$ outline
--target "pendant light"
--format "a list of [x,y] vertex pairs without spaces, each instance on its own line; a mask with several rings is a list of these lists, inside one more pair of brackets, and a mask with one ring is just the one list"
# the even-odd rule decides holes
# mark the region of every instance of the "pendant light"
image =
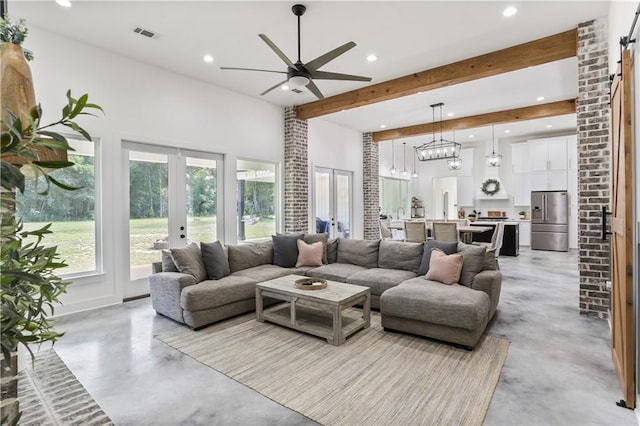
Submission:
[[486,163],[488,167],[500,167],[502,158],[502,155],[496,153],[495,150],[495,142],[494,127],[492,124],[492,152],[491,154],[486,156]]
[[396,141],[392,140],[392,166],[390,170],[391,175],[396,175],[397,171],[396,167],[395,166],[395,142]]
[[[447,161],[448,169],[451,170],[461,170],[462,160],[459,156],[459,152],[457,156],[454,151],[454,154],[452,158],[448,160]],[[455,143],[455,131],[453,131],[453,140]]]
[[402,175],[403,177],[407,177],[409,173],[406,168],[406,142],[403,142],[403,168]]
[[[417,164],[417,152],[416,153],[416,155],[413,156],[414,164],[412,176],[412,178],[417,179],[418,177]],[[417,150],[415,146],[414,148],[413,147],[414,151],[418,151]]]
[[[445,104],[442,102],[430,105],[432,112],[432,140],[419,146],[416,151],[417,159],[420,161],[451,159],[459,158],[460,144],[454,141],[445,140],[442,133],[443,129],[442,109]],[[439,108],[439,121],[436,123],[435,114],[436,108]],[[440,137],[438,141],[436,138],[436,128],[439,127]]]

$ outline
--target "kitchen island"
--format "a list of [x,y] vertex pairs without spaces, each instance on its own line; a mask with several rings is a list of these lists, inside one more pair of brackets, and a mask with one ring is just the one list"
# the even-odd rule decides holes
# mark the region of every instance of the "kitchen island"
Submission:
[[500,250],[500,255],[509,256],[519,256],[519,221],[504,220],[500,220],[481,220],[470,223],[470,226],[476,226],[491,227],[491,230],[480,233],[474,233],[472,239],[475,242],[483,242],[490,243],[497,223],[500,222],[504,223],[504,230],[502,246]]

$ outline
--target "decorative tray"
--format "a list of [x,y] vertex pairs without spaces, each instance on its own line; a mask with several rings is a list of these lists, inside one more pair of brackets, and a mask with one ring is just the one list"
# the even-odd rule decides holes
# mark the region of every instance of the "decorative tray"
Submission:
[[306,278],[302,279],[295,280],[295,287],[299,289],[308,290],[316,290],[326,288],[327,284],[326,280],[319,279],[315,278]]

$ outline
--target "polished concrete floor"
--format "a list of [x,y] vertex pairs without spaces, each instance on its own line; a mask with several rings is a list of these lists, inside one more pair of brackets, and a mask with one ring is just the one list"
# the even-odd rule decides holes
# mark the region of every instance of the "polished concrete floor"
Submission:
[[[621,397],[610,356],[607,322],[578,315],[578,290],[577,257],[575,253],[558,253],[523,250],[518,258],[501,257],[500,262],[504,276],[501,301],[497,315],[487,333],[511,340],[508,357],[485,420],[486,425],[638,425],[634,412],[614,405]],[[110,417],[118,425],[291,425],[314,424],[309,419],[276,403],[154,339],[154,335],[181,325],[154,314],[148,298],[112,307],[63,317],[58,320],[57,329],[68,333],[55,345],[59,355]]]

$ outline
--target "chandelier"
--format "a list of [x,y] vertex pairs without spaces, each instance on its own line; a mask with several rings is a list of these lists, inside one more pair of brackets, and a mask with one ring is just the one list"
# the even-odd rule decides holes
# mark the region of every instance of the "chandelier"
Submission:
[[487,166],[492,167],[500,167],[502,158],[502,155],[499,154],[495,152],[495,142],[494,127],[492,124],[492,153],[489,155],[485,156]]
[[[418,160],[423,161],[450,159],[461,162],[460,156],[460,144],[454,141],[450,141],[443,138],[442,133],[442,109],[444,103],[431,104],[433,123],[432,128],[433,132],[431,141],[421,145],[416,148],[416,153]],[[436,138],[436,132],[435,109],[439,107],[439,120],[440,136],[438,141]]]

